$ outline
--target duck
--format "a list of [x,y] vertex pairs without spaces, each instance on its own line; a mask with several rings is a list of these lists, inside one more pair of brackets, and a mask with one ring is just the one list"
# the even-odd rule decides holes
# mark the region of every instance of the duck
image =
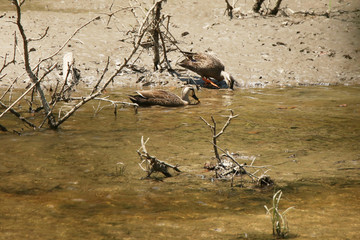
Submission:
[[135,95],[130,95],[129,98],[133,103],[137,103],[140,106],[147,107],[155,105],[170,107],[175,107],[189,105],[195,105],[190,101],[189,97],[193,98],[198,102],[194,103],[197,104],[201,102],[196,95],[195,90],[193,86],[187,86],[182,89],[181,97],[171,92],[164,90],[157,89],[155,90],[149,90],[137,91]]
[[221,60],[212,54],[206,53],[202,53],[182,52],[186,58],[181,61],[177,64],[180,66],[199,74],[206,85],[211,85],[217,88],[221,88],[208,78],[212,78],[218,81],[226,81],[230,89],[233,90],[234,86],[235,80],[229,73],[225,71],[225,67]]

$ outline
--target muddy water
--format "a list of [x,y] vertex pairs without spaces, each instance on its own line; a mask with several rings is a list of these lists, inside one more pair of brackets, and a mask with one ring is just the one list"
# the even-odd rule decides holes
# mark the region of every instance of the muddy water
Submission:
[[[356,239],[359,232],[360,174],[360,87],[309,87],[305,88],[265,89],[238,90],[233,92],[203,89],[198,93],[201,105],[178,108],[153,107],[140,109],[136,116],[131,108],[120,109],[115,119],[111,106],[94,115],[93,109],[98,103],[91,103],[77,113],[57,131],[25,132],[22,137],[4,133],[0,137],[0,202],[0,239],[233,239],[272,239],[272,230],[269,216],[265,215],[264,205],[270,205],[273,190],[261,190],[254,188],[230,188],[230,182],[211,181],[212,173],[204,171],[203,164],[213,157],[209,128],[199,119],[199,115],[210,121],[211,114],[221,127],[231,108],[237,115],[218,143],[221,147],[249,156],[256,156],[256,164],[270,166],[269,174],[277,183],[276,189],[282,189],[284,196],[280,204],[280,208],[295,207],[288,215],[290,231],[295,239]],[[140,136],[150,137],[147,147],[150,154],[170,163],[179,165],[183,172],[171,178],[154,180],[140,180],[145,174],[138,166],[139,160],[136,151],[140,146]],[[122,100],[135,89],[121,89],[110,92],[111,98]],[[126,167],[124,175],[119,174],[119,161]]]

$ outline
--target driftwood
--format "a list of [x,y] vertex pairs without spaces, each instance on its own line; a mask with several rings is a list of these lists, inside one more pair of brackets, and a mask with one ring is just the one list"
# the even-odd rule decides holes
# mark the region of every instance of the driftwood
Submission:
[[141,161],[139,164],[140,168],[144,171],[147,172],[147,179],[151,174],[155,172],[160,172],[166,176],[164,177],[169,177],[173,176],[169,173],[168,168],[171,168],[178,172],[181,172],[177,165],[172,165],[158,159],[154,156],[152,156],[147,152],[146,145],[147,141],[148,143],[149,137],[145,142],[143,137],[142,135],[141,140],[141,146],[137,151]]
[[[274,185],[270,177],[266,174],[269,170],[267,166],[255,166],[253,165],[255,161],[256,157],[245,157],[238,154],[233,154],[228,151],[223,149],[217,145],[216,141],[219,136],[222,135],[230,124],[232,119],[237,117],[239,115],[235,115],[231,109],[230,114],[226,122],[218,134],[216,131],[217,124],[212,115],[211,117],[213,125],[209,124],[204,118],[200,117],[206,124],[211,130],[212,134],[212,141],[210,141],[214,148],[214,152],[217,163],[215,166],[207,165],[204,166],[209,170],[215,170],[215,178],[220,179],[231,179],[231,186],[234,187],[234,177],[239,176],[241,177],[241,182],[240,186],[244,186],[243,176],[249,176],[250,182],[254,183],[258,186],[262,187]],[[250,160],[250,163],[239,163],[239,160]],[[220,157],[218,149],[224,153]],[[251,168],[256,170],[254,172],[250,172]],[[259,172],[262,175],[258,176]]]

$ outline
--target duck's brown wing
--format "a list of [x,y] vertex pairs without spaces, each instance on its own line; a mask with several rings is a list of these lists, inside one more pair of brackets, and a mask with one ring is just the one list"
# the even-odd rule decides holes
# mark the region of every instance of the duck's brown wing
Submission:
[[184,103],[181,99],[181,98],[174,94],[170,92],[162,90],[145,90],[143,91],[139,91],[138,90],[137,95],[134,95],[130,96],[130,100],[135,103],[139,104],[141,106],[150,106],[154,105],[169,106],[179,106],[184,105]]
[[187,56],[184,60],[179,63],[179,65],[192,71],[200,75],[201,76],[207,77],[211,77],[217,79],[221,76],[220,75],[221,71],[224,71],[225,68],[221,61],[216,57],[210,54],[204,53],[183,53]]

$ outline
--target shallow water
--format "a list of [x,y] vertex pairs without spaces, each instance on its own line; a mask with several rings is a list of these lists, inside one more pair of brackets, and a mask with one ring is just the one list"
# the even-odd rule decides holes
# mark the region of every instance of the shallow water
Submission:
[[[280,203],[281,210],[294,205],[288,216],[291,236],[297,239],[355,239],[359,234],[360,172],[360,87],[308,87],[304,88],[263,89],[238,90],[233,92],[204,89],[197,94],[201,101],[200,105],[177,108],[154,107],[150,108],[140,108],[136,115],[132,108],[121,108],[115,118],[111,106],[94,115],[93,107],[97,108],[97,103],[91,103],[79,111],[57,131],[25,131],[22,136],[1,133],[0,138],[0,239],[221,239],[272,239],[270,218],[265,213],[264,205],[270,206],[274,190],[235,187],[231,189],[229,182],[211,181],[213,173],[204,171],[203,165],[214,156],[209,128],[199,119],[200,115],[208,120],[213,116],[221,129],[231,108],[237,116],[219,139],[218,146],[249,156],[256,156],[255,165],[267,165],[271,169],[268,173],[276,183],[276,189],[283,190],[283,197]],[[136,151],[140,146],[141,136],[150,137],[147,147],[149,153],[167,162],[180,165],[181,173],[165,179],[160,175],[155,175],[161,180],[141,180],[146,174],[138,167],[139,159]],[[123,100],[135,89],[120,89],[109,92],[111,99]],[[126,166],[124,175],[119,176],[117,166],[120,161]],[[3,124],[10,128],[10,118],[7,114]],[[19,122],[17,128],[22,128]]]

